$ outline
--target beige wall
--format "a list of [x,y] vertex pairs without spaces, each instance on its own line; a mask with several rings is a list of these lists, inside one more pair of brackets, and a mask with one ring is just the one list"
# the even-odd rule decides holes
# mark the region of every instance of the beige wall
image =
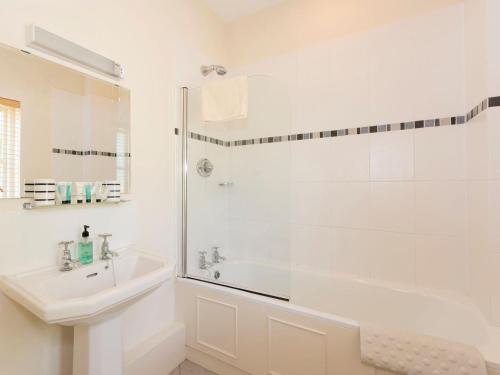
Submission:
[[[80,224],[91,224],[93,236],[108,230],[113,233],[113,246],[135,245],[140,249],[165,256],[175,257],[174,152],[174,136],[177,108],[176,98],[180,67],[187,63],[197,65],[209,60],[223,60],[220,45],[221,31],[217,19],[197,0],[151,0],[146,3],[138,0],[126,0],[119,2],[111,0],[47,0],[42,2],[35,0],[0,1],[3,19],[0,25],[0,42],[20,49],[25,47],[25,29],[28,24],[35,23],[57,34],[118,61],[124,65],[126,78],[120,83],[131,90],[132,154],[132,183],[133,201],[129,204],[107,208],[67,208],[26,212],[21,209],[19,200],[7,200],[0,202],[0,225],[2,232],[0,239],[0,275],[54,264],[58,258],[57,242],[64,239],[77,239]],[[66,375],[71,373],[72,332],[68,329],[45,325],[0,294],[0,373],[22,375]],[[162,329],[173,319],[174,302],[172,285],[168,285],[142,300],[137,307],[127,312],[124,323],[125,347],[129,348]],[[153,188],[161,189],[160,194],[151,194]]]
[[290,0],[240,19],[228,24],[228,41],[230,48],[230,56],[231,66],[239,66],[248,64],[261,59],[293,51],[329,39],[356,32],[364,31],[402,18],[409,17],[451,4],[462,2],[462,0],[346,0]]

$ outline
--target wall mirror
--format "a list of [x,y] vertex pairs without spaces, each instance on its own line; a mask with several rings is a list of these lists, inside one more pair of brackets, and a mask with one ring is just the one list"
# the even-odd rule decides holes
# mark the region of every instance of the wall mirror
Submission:
[[58,181],[97,181],[116,180],[121,183],[123,193],[130,193],[130,92],[126,89],[10,47],[0,45],[0,198],[19,198],[23,196],[25,179],[54,179]]

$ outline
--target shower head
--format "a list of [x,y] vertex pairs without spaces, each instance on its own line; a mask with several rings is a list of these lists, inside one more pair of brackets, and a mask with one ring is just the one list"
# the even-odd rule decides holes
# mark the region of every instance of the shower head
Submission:
[[207,76],[208,75],[212,72],[214,71],[219,75],[225,75],[227,72],[226,68],[224,66],[218,65],[211,65],[207,66],[203,65],[205,66],[201,66],[200,70],[203,76]]

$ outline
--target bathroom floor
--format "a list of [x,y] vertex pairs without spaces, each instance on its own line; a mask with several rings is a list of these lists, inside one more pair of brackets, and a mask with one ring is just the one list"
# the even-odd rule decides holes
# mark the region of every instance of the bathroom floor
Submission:
[[172,371],[169,375],[218,375],[194,363],[187,360],[186,360],[178,367]]

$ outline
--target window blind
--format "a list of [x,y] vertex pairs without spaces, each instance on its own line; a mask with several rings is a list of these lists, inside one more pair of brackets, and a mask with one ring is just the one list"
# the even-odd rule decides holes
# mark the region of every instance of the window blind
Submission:
[[12,99],[0,98],[0,198],[15,198],[20,196],[20,157],[21,115],[20,102]]

